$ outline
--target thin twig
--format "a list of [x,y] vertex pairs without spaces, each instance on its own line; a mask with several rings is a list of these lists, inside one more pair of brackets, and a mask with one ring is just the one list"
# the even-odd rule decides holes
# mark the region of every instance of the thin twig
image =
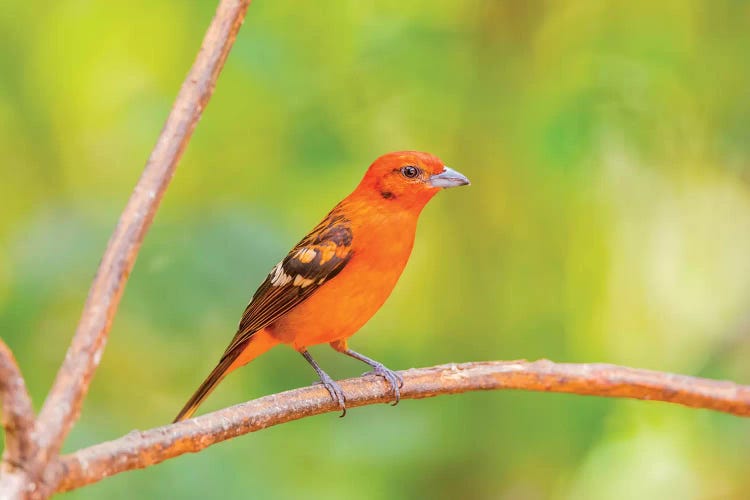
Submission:
[[94,372],[99,364],[111,325],[126,283],[140,247],[178,162],[213,91],[215,83],[242,23],[250,0],[221,0],[193,66],[183,84],[170,114],[142,174],[109,242],[92,285],[74,338],[52,388],[40,413],[37,440],[40,450],[40,460],[45,463],[56,457],[69,431],[77,419]]
[[35,417],[30,396],[27,390],[24,380],[11,351],[4,342],[0,339],[0,406],[2,410],[2,425],[5,431],[5,448],[2,458],[2,470],[4,476],[19,465],[24,463],[33,452],[34,444],[32,437],[35,421]]
[[[401,372],[404,382],[401,399],[415,399],[480,390],[513,389],[664,401],[691,407],[709,409],[741,416],[750,416],[750,387],[724,381],[718,381],[604,364],[557,364],[546,360],[534,361],[484,362],[444,365]],[[275,425],[322,413],[339,411],[338,405],[332,401],[326,389],[321,386],[312,386],[268,396],[179,423],[144,431],[134,431],[124,437],[92,446],[62,457],[59,466],[64,478],[57,491],[68,491],[125,471],[147,467],[186,453],[200,451],[216,443]],[[389,387],[382,380],[372,377],[345,380],[340,383],[346,395],[348,408],[391,401]]]

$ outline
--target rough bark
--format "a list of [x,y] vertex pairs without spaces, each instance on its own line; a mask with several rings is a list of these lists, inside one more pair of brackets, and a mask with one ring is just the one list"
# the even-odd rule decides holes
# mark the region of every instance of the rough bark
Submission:
[[[746,417],[750,415],[750,388],[733,383],[604,364],[557,364],[546,360],[534,361],[501,361],[454,364],[403,371],[404,385],[401,392],[401,399],[415,399],[480,390],[512,389],[663,401],[695,408],[709,409]],[[64,478],[59,491],[71,490],[129,470],[144,468],[186,453],[197,452],[219,442],[297,419],[328,412],[338,412],[339,408],[323,386],[312,386],[264,397],[182,422],[145,431],[134,431],[121,438],[89,447],[63,457],[60,464]],[[388,402],[392,399],[388,385],[378,378],[365,377],[341,382],[349,408]]]

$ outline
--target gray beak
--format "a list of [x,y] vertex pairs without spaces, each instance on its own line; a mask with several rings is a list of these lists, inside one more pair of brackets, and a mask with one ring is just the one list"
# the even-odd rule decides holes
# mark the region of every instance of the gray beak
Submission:
[[444,171],[439,174],[436,174],[429,177],[428,181],[431,186],[438,188],[448,188],[461,186],[470,184],[470,180],[462,174],[448,167],[444,167]]

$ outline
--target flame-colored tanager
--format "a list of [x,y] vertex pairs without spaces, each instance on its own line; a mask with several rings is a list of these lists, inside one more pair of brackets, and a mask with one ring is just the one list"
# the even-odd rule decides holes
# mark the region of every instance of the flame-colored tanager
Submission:
[[378,362],[348,348],[347,340],[376,313],[391,293],[407,262],[413,246],[418,216],[428,201],[441,189],[470,184],[465,176],[445,166],[439,158],[423,152],[403,151],[384,155],[373,163],[356,189],[338,205],[274,267],[255,293],[241,318],[237,332],[216,366],[174,420],[188,419],[225,376],[280,343],[292,346],[310,363],[333,398],[345,413],[345,399],[342,390],[313,359],[306,349],[312,345],[328,343],[336,350],[371,366],[375,374],[384,378],[392,387],[395,403],[399,400],[399,389],[403,383],[401,377]]

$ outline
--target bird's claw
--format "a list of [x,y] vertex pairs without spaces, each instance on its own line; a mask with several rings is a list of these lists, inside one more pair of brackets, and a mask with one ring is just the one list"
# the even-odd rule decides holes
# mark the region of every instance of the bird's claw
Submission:
[[337,403],[342,412],[340,417],[344,417],[346,413],[345,397],[342,389],[329,375],[321,375],[320,380],[313,383],[313,385],[323,385],[328,391],[333,401]]
[[403,377],[398,373],[386,367],[382,364],[379,363],[373,366],[373,370],[365,373],[364,375],[372,375],[381,377],[391,385],[394,397],[394,402],[390,405],[395,406],[400,402],[400,388],[403,387]]

